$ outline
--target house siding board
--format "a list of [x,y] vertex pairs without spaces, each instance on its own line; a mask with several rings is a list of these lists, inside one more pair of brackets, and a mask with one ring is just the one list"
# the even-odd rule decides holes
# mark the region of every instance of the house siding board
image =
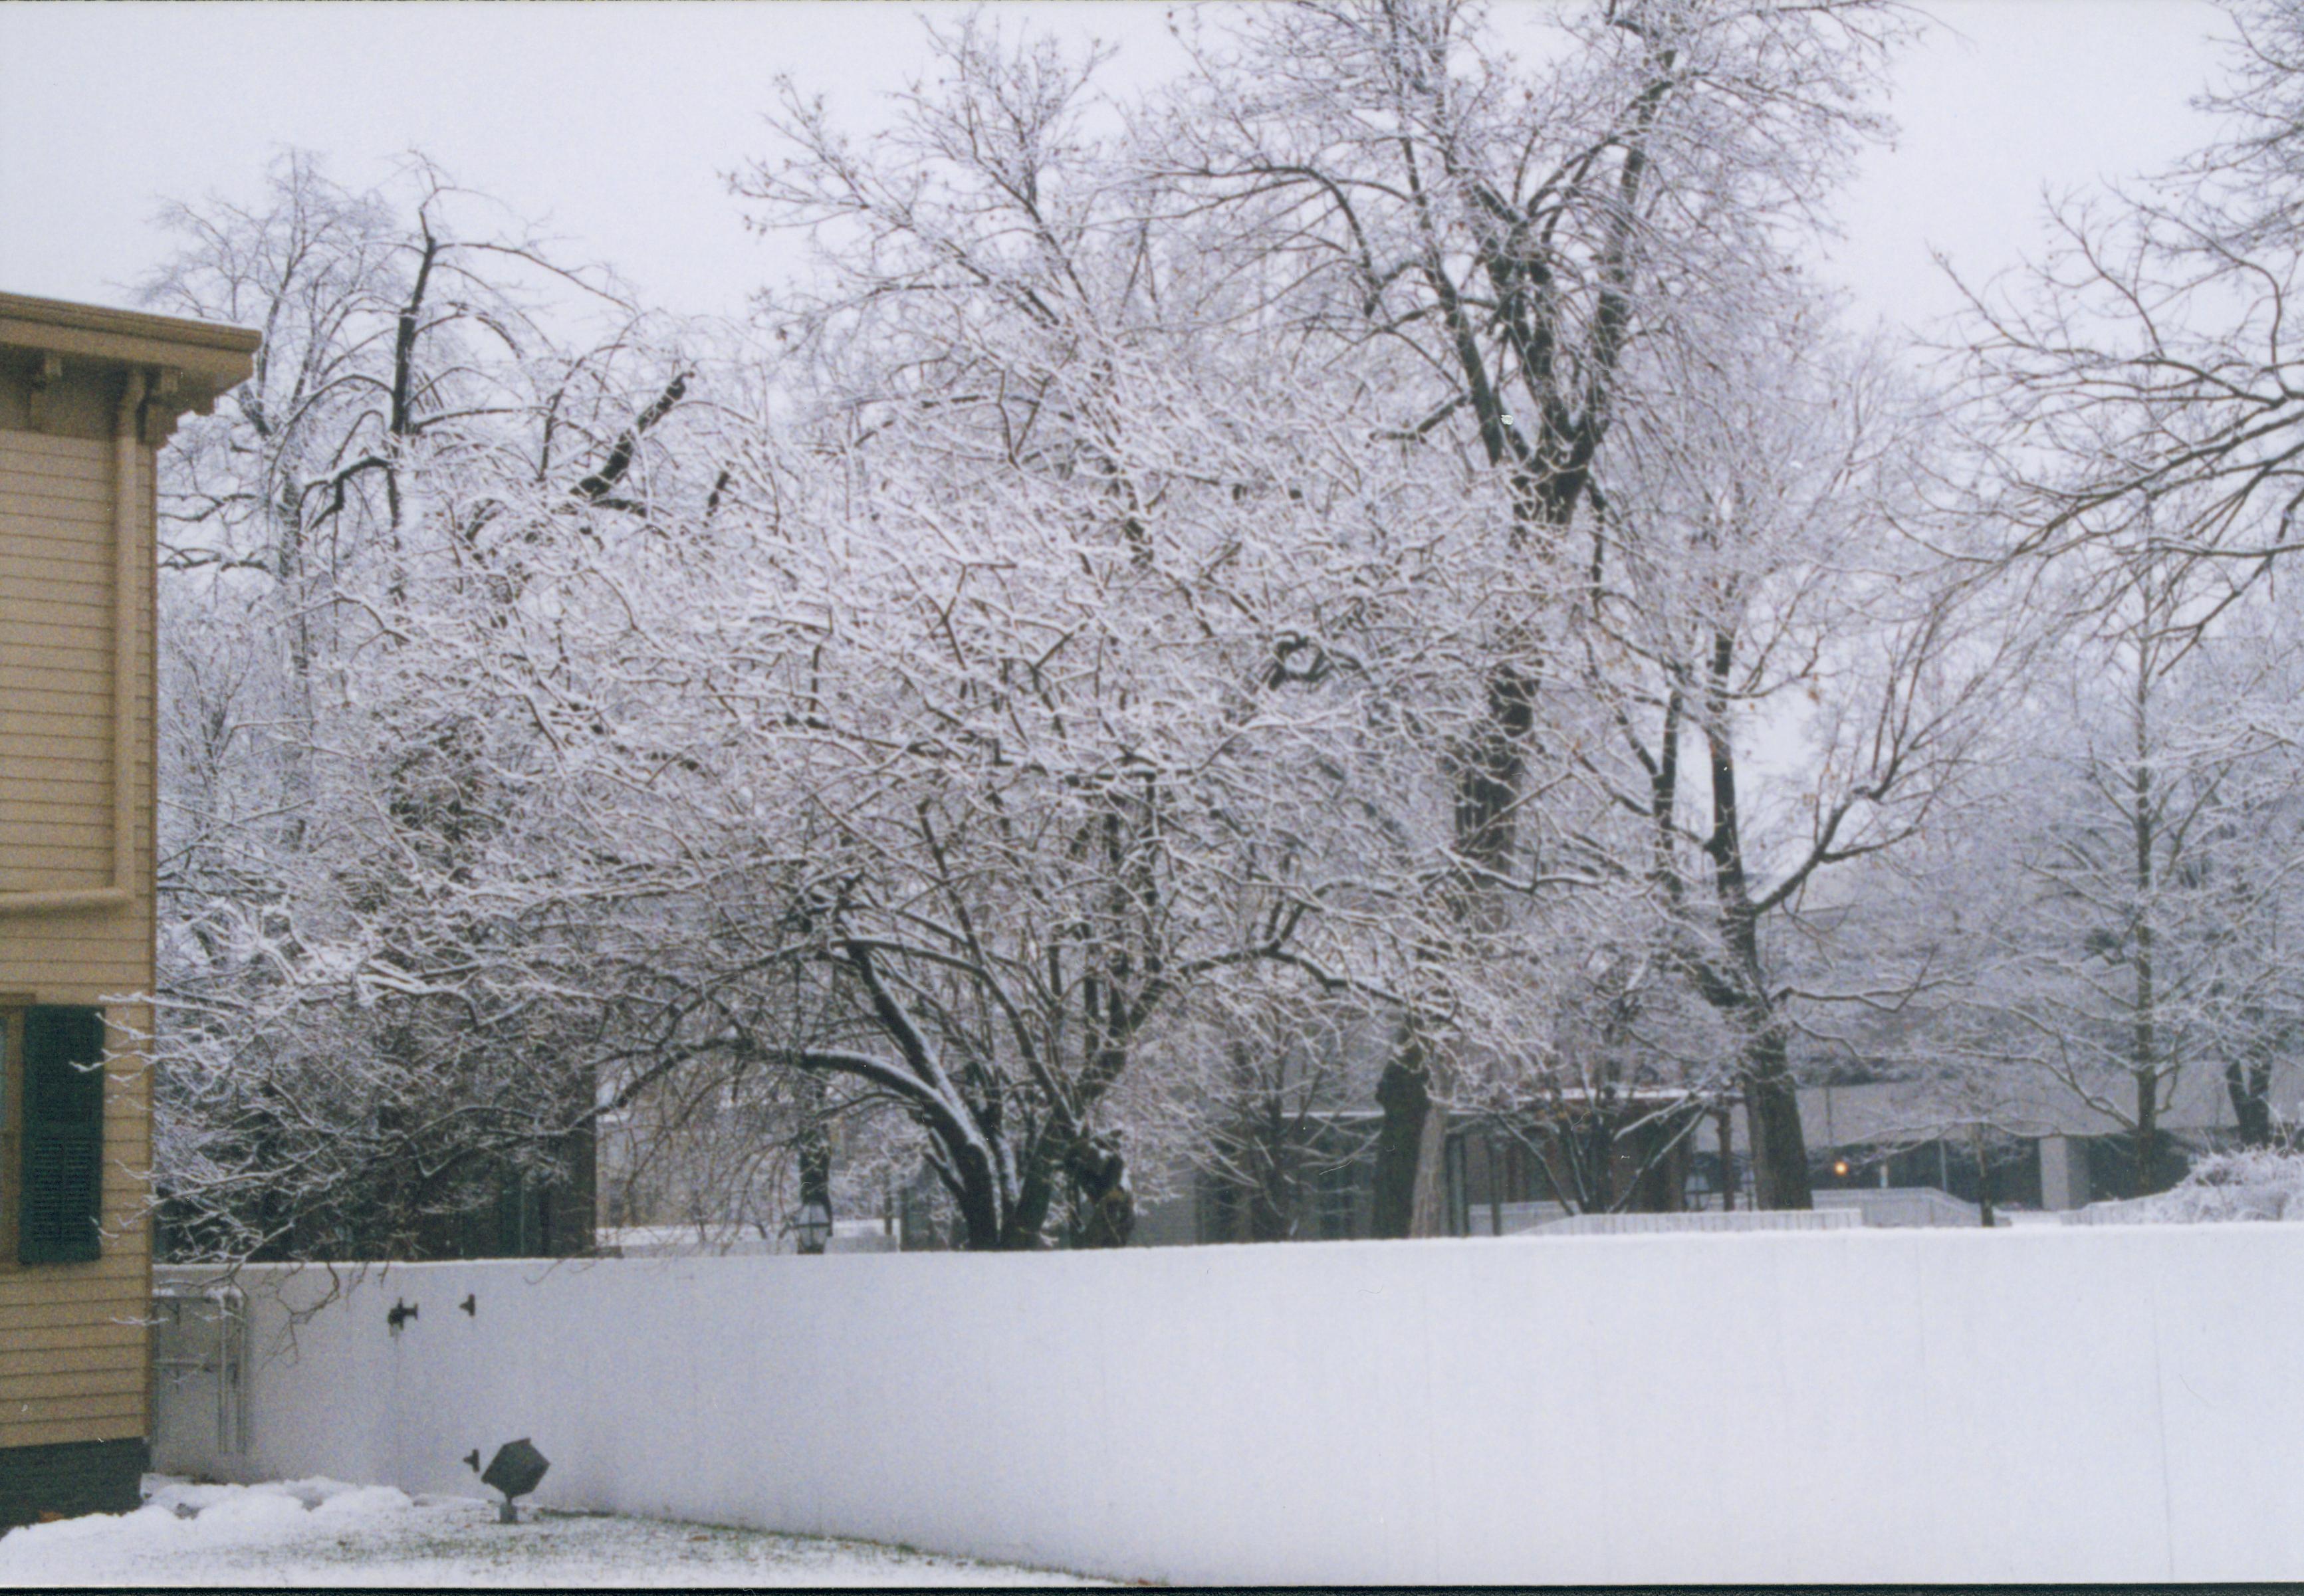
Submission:
[[49,703],[68,703],[74,700],[97,700],[99,696],[81,685],[69,671],[52,668],[13,667],[0,663],[0,693],[27,699],[37,693]]
[[12,618],[7,634],[8,658],[41,664],[48,667],[76,671],[86,668],[82,663],[89,651],[102,648],[107,634],[104,622],[93,619],[69,621],[56,619],[45,609],[37,614]]
[[38,1436],[89,1440],[139,1439],[148,1434],[147,1398],[139,1391],[38,1397],[21,1405],[32,1414],[0,1432],[0,1458],[21,1445],[39,1445]]
[[20,819],[0,810],[0,851],[16,846],[28,850],[38,842],[56,847],[67,852],[94,850],[104,853],[108,862],[110,835],[109,821],[102,817],[55,819],[37,815],[37,805],[25,804],[18,807],[35,810],[35,815]]
[[106,714],[112,693],[91,686],[67,686],[68,670],[8,671],[9,682],[0,682],[0,692],[25,699],[39,694],[38,709],[11,709],[9,718],[27,726],[47,717],[64,719],[63,733],[72,733],[97,714]]
[[109,437],[80,438],[55,437],[16,431],[0,431],[0,458],[21,487],[10,497],[16,513],[22,513],[22,505],[58,502],[84,505],[109,503],[109,495],[105,484],[89,477],[84,465],[91,448],[103,448]]
[[0,444],[0,460],[21,485],[11,494],[12,514],[36,517],[57,513],[71,515],[109,505],[108,481],[88,476],[84,463],[89,454],[106,447],[104,440],[56,439],[58,453],[44,460],[12,446]]
[[[80,647],[78,642],[47,642],[39,637],[39,629],[30,624],[15,624],[0,638],[0,668],[52,673],[55,670],[80,670]],[[34,682],[28,682],[28,686],[37,686]]]
[[119,1324],[72,1324],[33,1331],[13,1331],[0,1353],[0,1380],[13,1380],[20,1375],[64,1375],[96,1368],[118,1368],[123,1351],[143,1346],[148,1331],[140,1321]]
[[[60,797],[92,811],[100,811],[107,794],[107,783],[63,769],[43,774],[40,784],[43,790],[33,795],[0,799],[0,816],[20,817],[37,811],[46,812]],[[4,679],[0,679],[0,693],[9,690]]]
[[108,550],[108,526],[95,527],[87,513],[92,507],[73,500],[50,497],[41,498],[37,508],[23,498],[13,499],[9,507],[0,511],[0,530],[14,559],[29,562],[44,559],[84,559]]
[[[148,567],[150,475],[142,460],[126,482],[115,484],[116,451],[109,442],[0,432],[0,499],[11,511],[0,540],[0,637],[8,638],[11,678],[0,697],[0,891],[50,891],[106,884],[112,869],[113,692],[115,565],[114,496],[117,488],[133,496],[143,540],[135,568]],[[0,948],[0,991],[8,990],[14,965],[43,963],[43,927],[11,919]],[[131,695],[140,719],[148,718],[149,679]],[[141,973],[133,957],[106,961],[111,974]]]
[[[30,1335],[73,1329],[88,1330],[99,1327],[126,1327],[135,1330],[136,1346],[142,1346],[141,1321],[148,1316],[149,1304],[140,1285],[114,1281],[111,1292],[58,1300],[24,1299],[13,1302],[0,1295],[0,1313],[4,1313],[12,1333],[20,1328]],[[0,1413],[0,1425],[12,1422],[12,1415]]]
[[[109,733],[92,734],[84,730],[86,718],[71,714],[63,705],[46,705],[0,712],[0,734],[37,758],[64,766],[67,770],[92,772],[107,768],[111,760]],[[46,795],[30,774],[11,773],[12,796],[37,801]]]
[[[56,590],[76,579],[72,572],[52,564],[38,576],[0,576],[0,615],[12,623],[30,623],[35,617],[65,628],[79,627],[86,640],[83,655],[91,666],[108,675],[108,641],[106,636],[111,608],[108,594],[100,603],[64,597]],[[80,648],[80,644],[64,644],[64,649]]]
[[66,1369],[82,1367],[81,1359],[113,1357],[115,1346],[142,1346],[147,1331],[141,1321],[124,1319],[119,1323],[102,1319],[91,1323],[77,1317],[70,1324],[44,1327],[20,1327],[13,1329],[4,1348],[0,1350],[0,1374],[39,1368]]
[[140,1401],[145,1388],[141,1376],[130,1374],[117,1347],[104,1349],[108,1355],[88,1361],[80,1368],[43,1367],[6,1376],[4,1388],[8,1398],[20,1404],[45,1399],[113,1396]]
[[[45,469],[36,468],[31,471],[12,471],[12,478],[18,485],[11,494],[11,519],[30,519],[47,523],[50,536],[57,535],[56,528],[74,526],[92,511],[109,505],[109,483],[88,477],[76,462],[58,462]],[[81,448],[101,451],[106,444],[88,439]]]

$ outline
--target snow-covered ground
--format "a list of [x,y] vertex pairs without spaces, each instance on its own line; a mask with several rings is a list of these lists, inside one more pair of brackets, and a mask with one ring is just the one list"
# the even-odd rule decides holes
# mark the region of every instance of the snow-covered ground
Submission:
[[408,1497],[396,1490],[312,1479],[252,1486],[197,1485],[163,1476],[147,1477],[145,1507],[131,1514],[89,1515],[13,1530],[0,1536],[0,1586],[95,1586],[720,1587],[1017,1586],[1099,1583],[1074,1575],[920,1553],[908,1549],[665,1521],[524,1510],[519,1525],[500,1525],[493,1504],[465,1497]]

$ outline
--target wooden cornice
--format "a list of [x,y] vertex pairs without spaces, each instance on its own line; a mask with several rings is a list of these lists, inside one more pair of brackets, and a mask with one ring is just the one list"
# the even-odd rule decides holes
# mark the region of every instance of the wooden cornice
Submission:
[[209,413],[218,395],[248,378],[261,335],[252,330],[221,324],[128,311],[0,292],[0,350],[22,351],[66,363],[108,370],[137,370],[147,374],[146,397],[138,427],[142,441],[153,447],[164,443],[182,412]]

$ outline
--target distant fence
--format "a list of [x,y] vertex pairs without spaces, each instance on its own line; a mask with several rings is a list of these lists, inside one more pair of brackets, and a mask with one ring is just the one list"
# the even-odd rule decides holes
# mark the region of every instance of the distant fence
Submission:
[[1980,1207],[1932,1186],[1818,1190],[1811,1197],[1817,1210],[1854,1210],[1866,1227],[1981,1227]]
[[[597,1249],[606,1256],[627,1258],[762,1256],[798,1252],[790,1235],[769,1235],[750,1225],[691,1225],[602,1227],[596,1232]],[[901,1234],[894,1220],[836,1219],[826,1251],[834,1253],[901,1252]]]
[[1540,1239],[1578,1235],[1773,1231],[1809,1231],[1857,1228],[1865,1221],[1855,1210],[1758,1210],[1582,1214],[1546,1221],[1528,1234]]
[[2058,1214],[2061,1222],[2067,1225],[2129,1225],[2169,1222],[2168,1201],[2165,1193],[2144,1198],[2101,1200]]
[[1465,1213],[1469,1235],[1489,1237],[1522,1234],[1574,1215],[1565,1204],[1552,1201],[1528,1201],[1468,1204]]
[[[1818,1190],[1813,1194],[1814,1210],[1697,1210],[1677,1214],[1580,1215],[1557,1201],[1541,1201],[1470,1205],[1467,1210],[1468,1232],[1473,1235],[1626,1234],[1665,1230],[1814,1229],[1860,1225],[1871,1227],[1981,1227],[1978,1207],[1930,1186]],[[1820,1221],[1814,1215],[1829,1212],[1836,1217]]]
[[552,1460],[539,1503],[853,1536],[1107,1575],[1198,1583],[1834,1583],[2291,1580],[2304,1574],[2304,1224],[1636,1235],[1515,1247],[1473,1240],[1156,1249],[1012,1256],[929,1254],[424,1264],[368,1274],[292,1330],[285,1315],[331,1289],[326,1271],[244,1270],[250,1366],[240,1450],[201,1445],[221,1430],[211,1398],[183,1423],[161,1416],[161,1467],[239,1479],[311,1474],[480,1495],[464,1456],[526,1435]]

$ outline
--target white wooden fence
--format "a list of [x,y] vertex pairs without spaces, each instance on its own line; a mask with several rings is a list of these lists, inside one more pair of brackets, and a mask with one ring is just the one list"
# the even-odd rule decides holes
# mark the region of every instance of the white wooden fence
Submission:
[[405,1265],[356,1279],[291,1332],[287,1313],[331,1290],[326,1272],[247,1271],[252,1364],[241,1451],[199,1450],[200,1425],[162,1422],[162,1466],[239,1478],[314,1475],[479,1494],[463,1456],[526,1435],[552,1460],[540,1503],[848,1535],[1102,1574],[1185,1582],[1673,1583],[2292,1580],[2304,1575],[2304,1224],[1859,1230],[1182,1248],[1019,1256],[913,1254]]

